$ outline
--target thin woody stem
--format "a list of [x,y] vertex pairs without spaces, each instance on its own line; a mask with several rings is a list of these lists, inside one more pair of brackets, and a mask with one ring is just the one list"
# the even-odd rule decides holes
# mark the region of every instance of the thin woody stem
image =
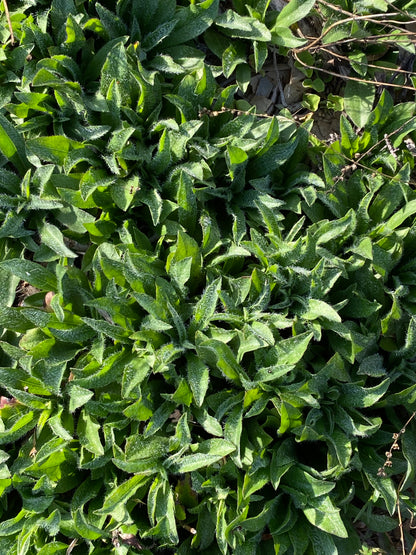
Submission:
[[4,9],[8,25],[10,33],[10,37],[11,45],[14,45],[15,42],[13,30],[9,12],[7,2],[6,0],[3,0]]
[[[414,37],[414,33],[410,34],[407,30],[393,35],[391,33],[387,33],[378,35],[371,35],[366,37],[360,38],[346,38],[326,43],[326,46],[332,46],[343,45],[348,44],[352,42],[357,44],[360,43],[374,43],[379,44],[381,39],[388,39],[394,36],[394,40],[383,40],[383,44],[397,46],[398,42],[397,38],[409,37],[409,42],[415,43],[415,39],[411,40],[411,37]],[[319,45],[313,46],[310,50],[311,52],[322,49],[323,47]]]
[[[382,71],[382,70],[394,73],[401,73],[407,75],[416,75],[416,72],[404,70],[399,68],[380,66],[373,64],[359,61],[358,59],[353,62],[364,67],[376,68],[375,69]],[[352,61],[347,57],[332,51],[325,47],[319,47],[319,51],[320,50],[329,54],[339,59],[344,60],[348,62]]]

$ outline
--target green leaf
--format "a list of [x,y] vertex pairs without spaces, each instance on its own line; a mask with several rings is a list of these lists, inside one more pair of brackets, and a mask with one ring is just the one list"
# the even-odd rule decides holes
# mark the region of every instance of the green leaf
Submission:
[[274,144],[263,154],[250,161],[247,170],[251,179],[265,177],[289,160],[295,151],[297,146],[298,138],[295,134],[288,142],[280,144]]
[[119,42],[119,39],[114,39],[117,41],[108,53],[104,64],[101,71],[100,88],[101,93],[106,97],[110,89],[110,85],[115,81],[119,86],[119,88],[122,104],[128,105],[131,104],[132,96],[131,75],[125,48],[123,44]]
[[276,342],[276,349],[278,356],[279,365],[289,365],[296,364],[303,356],[313,336],[312,333],[305,332],[296,336]]
[[72,414],[77,409],[84,405],[86,403],[94,396],[93,392],[78,385],[70,382],[67,387],[70,398],[69,406],[69,410]]
[[341,236],[344,241],[353,232],[356,226],[356,219],[355,212],[351,209],[341,218],[337,220],[327,221],[323,220],[319,225],[317,233],[318,238],[317,241],[317,245],[324,244]]
[[11,259],[0,262],[0,267],[15,275],[24,281],[26,281],[38,289],[45,291],[57,291],[57,283],[55,275],[44,267],[29,260],[20,259],[16,258],[17,259]]
[[61,417],[63,409],[61,408],[55,416],[49,417],[48,424],[53,432],[56,436],[65,440],[65,441],[69,441],[73,440],[73,438],[66,428],[63,425],[61,421]]
[[0,431],[0,445],[11,443],[15,442],[26,434],[36,426],[38,419],[38,415],[32,411],[30,411],[19,418],[10,428],[6,430]]
[[335,507],[330,497],[325,495],[320,497],[315,498],[312,503],[309,501],[310,506],[303,509],[304,514],[311,524],[312,524],[323,531],[341,538],[348,538],[348,533],[340,516],[340,510]]
[[183,171],[179,172],[179,178],[177,181],[177,191],[176,200],[178,205],[179,221],[190,233],[193,233],[197,219],[197,206],[196,197],[193,188],[193,180],[189,174]]
[[244,63],[246,60],[246,52],[244,48],[240,43],[229,45],[224,51],[222,55],[222,64],[223,72],[225,77],[230,77],[238,65]]
[[250,83],[251,75],[251,69],[248,63],[244,63],[237,66],[236,72],[236,78],[239,88],[242,92],[246,92]]
[[137,192],[140,188],[140,184],[138,176],[133,176],[129,179],[117,180],[110,188],[111,196],[118,208],[125,212],[127,211],[132,203]]
[[[9,209],[0,228],[0,238],[19,238],[31,236],[33,232],[29,230],[25,229],[24,225],[25,219],[23,215],[17,215],[13,210]],[[3,205],[3,208],[12,208],[12,205],[9,205],[7,201],[7,205]],[[17,206],[17,202],[12,204]],[[11,198],[7,195],[8,200]],[[7,196],[4,194],[3,198]]]
[[[172,462],[167,459],[167,465],[170,471],[176,473],[182,473],[191,472],[202,468],[209,467],[236,450],[236,446],[232,443],[226,440],[218,439],[208,440],[200,444],[199,452],[190,455],[186,455],[177,461]],[[210,442],[208,446],[207,442]],[[201,452],[202,449],[205,452]]]
[[256,382],[265,382],[272,381],[281,377],[287,374],[294,369],[294,365],[292,364],[290,365],[278,365],[269,367],[261,368],[257,371],[253,379]]
[[156,189],[150,189],[141,191],[140,198],[141,202],[142,202],[148,206],[152,219],[153,224],[154,226],[158,225],[162,211],[163,203],[159,193]]
[[111,50],[118,45],[123,45],[127,42],[128,38],[127,36],[121,36],[113,39],[105,43],[92,58],[88,64],[85,71],[85,75],[89,80],[93,81],[99,78],[104,64],[105,64],[108,55]]
[[0,537],[8,536],[15,534],[21,530],[23,524],[21,521],[27,518],[27,511],[23,509],[18,512],[16,516],[10,519],[3,520],[0,524]]
[[387,12],[389,4],[386,0],[357,0],[357,13],[361,13],[362,11],[366,11],[370,9],[372,10],[376,10],[380,12]]
[[223,434],[223,430],[221,425],[215,417],[210,416],[207,410],[202,408],[201,409],[193,408],[193,412],[198,422],[203,428],[207,433],[216,437],[221,437]]
[[68,546],[68,545],[62,542],[58,541],[53,541],[47,545],[44,546],[39,550],[38,555],[54,555],[58,553],[62,553],[62,554],[67,550]]
[[[285,48],[296,48],[304,46],[307,42],[306,39],[301,39],[294,35],[290,28],[286,27],[277,24],[271,29],[272,35],[272,43]],[[303,87],[309,80],[309,79],[305,79],[303,82]],[[317,79],[317,81],[322,83],[321,79]]]
[[82,148],[82,144],[74,140],[72,140],[62,135],[56,135],[54,136],[44,136],[28,140],[27,143],[27,150],[29,154],[37,157],[43,161],[49,162],[63,166],[68,157],[69,153],[74,149],[78,148]]
[[364,83],[353,80],[348,80],[345,88],[344,97],[344,109],[355,125],[360,128],[364,127],[369,119],[371,111],[372,110],[375,96],[375,85],[368,83]]
[[202,359],[215,364],[227,378],[234,382],[239,383],[242,376],[244,380],[244,372],[240,365],[238,364],[235,356],[229,346],[219,340],[209,339],[197,345],[197,351]]
[[400,226],[406,219],[416,213],[416,199],[407,202],[403,208],[399,210],[388,219],[386,223],[386,227],[393,230]]
[[101,529],[91,525],[86,519],[83,513],[79,508],[73,514],[75,530],[84,538],[87,540],[96,540],[104,535],[103,531]]
[[51,18],[52,28],[56,35],[60,31],[65,24],[68,16],[71,14],[76,15],[76,8],[73,0],[52,0],[51,7]]
[[353,384],[344,384],[341,388],[341,395],[339,399],[340,403],[347,407],[360,407],[360,408],[373,406],[387,391],[390,384],[390,379],[388,378],[379,384],[370,388],[366,388]]
[[96,331],[100,332],[113,339],[119,341],[124,342],[129,337],[130,333],[122,327],[106,321],[100,320],[85,317],[81,319],[83,322]]
[[0,268],[0,283],[4,284],[0,291],[0,306],[7,307],[11,307],[14,301],[16,293],[16,289],[19,282],[19,278],[11,273],[5,268]]
[[267,42],[271,40],[271,33],[265,25],[255,18],[245,16],[241,16],[236,12],[231,9],[227,10],[215,19],[215,24],[223,29],[225,33],[233,37],[250,39],[263,42]]
[[178,232],[177,242],[172,252],[168,256],[166,264],[166,269],[169,274],[171,264],[176,263],[187,258],[192,258],[191,271],[191,278],[199,278],[201,270],[202,260],[200,249],[197,243],[193,238],[182,231]]
[[360,76],[365,77],[367,73],[368,63],[367,57],[364,52],[357,52],[350,53],[348,57],[350,61],[351,66]]
[[356,150],[358,146],[358,141],[359,139],[352,126],[345,116],[342,114],[340,118],[341,145],[341,146],[346,155],[350,157],[354,156]]
[[296,466],[292,466],[285,475],[284,481],[304,494],[309,498],[316,498],[325,495],[334,489],[336,483],[317,479],[304,470]]
[[291,0],[287,5],[283,7],[278,16],[275,25],[278,27],[286,27],[288,28],[295,23],[304,18],[308,15],[314,6],[316,0]]
[[260,71],[264,64],[267,58],[268,52],[268,50],[267,46],[264,42],[258,41],[253,41],[255,69],[256,73]]
[[175,517],[175,505],[172,488],[167,480],[156,477],[149,490],[147,505],[149,518],[153,526],[157,522],[156,526],[149,532],[157,532],[159,536],[175,545],[179,541],[177,531]]
[[241,448],[240,444],[243,427],[243,407],[238,405],[229,413],[224,426],[224,438],[237,447],[236,452],[232,454],[232,458],[236,465],[241,468],[242,466],[240,455],[241,455]]
[[[312,543],[314,551],[313,550],[314,555],[338,555],[339,551],[338,551],[335,543],[331,535],[323,531],[318,528],[308,529],[308,534]],[[358,553],[358,551],[361,547],[361,542],[359,539],[357,544],[348,552],[354,553]]]
[[198,330],[202,330],[206,328],[216,309],[220,289],[222,281],[220,276],[207,286],[197,303],[194,310],[194,320]]
[[179,20],[177,19],[173,19],[161,24],[152,31],[145,36],[141,46],[146,52],[152,49],[170,35],[177,24]]
[[10,160],[15,167],[22,176],[29,169],[30,165],[26,155],[25,143],[22,136],[18,132],[14,126],[6,119],[4,115],[0,114],[0,152],[9,160]]
[[186,7],[181,7],[175,12],[175,17],[178,21],[175,27],[168,37],[163,42],[164,47],[183,44],[200,35],[211,25],[218,12],[219,4],[219,0],[204,0],[197,4],[193,3]]
[[135,494],[139,487],[140,487],[148,481],[148,477],[140,474],[136,474],[124,482],[119,485],[108,494],[105,498],[102,508],[96,511],[96,513],[104,515],[111,514],[116,510],[118,506],[123,505]]
[[22,404],[30,408],[35,409],[44,409],[48,408],[49,404],[46,400],[30,393],[9,387],[7,389],[10,394]]
[[188,382],[194,397],[195,402],[198,407],[202,406],[209,384],[209,369],[199,358],[192,354],[187,356],[187,376]]
[[122,398],[128,398],[135,387],[141,383],[145,379],[148,374],[150,370],[150,366],[148,361],[144,358],[135,358],[129,362],[125,368],[123,375],[122,388]]
[[67,247],[64,241],[64,237],[60,230],[55,226],[46,222],[42,222],[39,231],[41,238],[42,243],[58,254],[59,256],[71,258],[75,258],[79,255],[76,254]]
[[80,442],[86,449],[97,456],[104,455],[104,449],[100,440],[99,431],[101,427],[94,418],[82,410],[78,421],[77,430]]
[[302,314],[302,318],[309,320],[314,320],[318,318],[322,317],[328,320],[337,322],[341,322],[341,318],[335,309],[327,303],[323,301],[315,299],[309,299],[308,303],[308,307],[307,311]]
[[114,13],[109,10],[97,2],[95,5],[95,8],[100,19],[110,38],[118,37],[122,35],[126,34],[127,29],[122,20]]

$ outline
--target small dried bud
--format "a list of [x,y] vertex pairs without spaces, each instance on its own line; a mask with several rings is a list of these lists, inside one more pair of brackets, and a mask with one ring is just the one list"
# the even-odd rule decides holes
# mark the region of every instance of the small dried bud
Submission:
[[383,467],[382,467],[378,469],[377,475],[380,477],[386,477],[386,473]]
[[387,467],[392,467],[392,461],[390,460],[388,460],[383,464]]
[[43,306],[44,305],[45,310],[49,312],[52,312],[51,301],[55,294],[54,292],[50,291],[45,295]]
[[411,154],[415,155],[416,153],[416,146],[412,139],[410,138],[408,138],[404,140],[404,142],[407,148],[410,152]]
[[390,451],[386,451],[388,452],[385,452],[385,456],[389,459],[392,457],[392,453]]
[[396,443],[397,444],[393,444],[392,447],[393,450],[400,450],[400,446]]
[[393,438],[395,440],[397,440],[399,438],[399,434],[397,433],[393,433],[392,439]]
[[13,406],[17,404],[17,400],[14,397],[10,398],[4,396],[0,396],[0,409],[2,409],[7,406]]
[[123,544],[134,547],[138,550],[142,550],[143,548],[134,534],[130,533],[120,533],[119,536],[123,543]]
[[169,416],[169,417],[173,423],[177,423],[181,417],[181,413],[179,409],[175,409]]

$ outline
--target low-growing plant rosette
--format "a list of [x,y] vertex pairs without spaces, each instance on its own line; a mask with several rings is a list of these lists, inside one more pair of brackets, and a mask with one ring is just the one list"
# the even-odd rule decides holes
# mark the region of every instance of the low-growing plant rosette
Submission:
[[[340,122],[340,136],[324,143],[311,134],[313,121],[297,122],[288,110],[267,118],[235,99],[248,71],[260,71],[270,44],[284,48],[275,37],[288,25],[280,40],[293,49],[293,25],[308,14],[315,3],[292,0],[282,12],[269,10],[269,2],[120,0],[116,3],[53,0],[50,6],[35,1],[9,8],[15,43],[3,45],[0,127],[0,500],[0,551],[13,555],[165,553],[312,554],[350,555],[360,551],[362,522],[369,534],[387,534],[399,526],[397,515],[414,511],[413,484],[416,457],[413,420],[400,432],[415,409],[415,230],[416,196],[413,184],[415,103],[396,103],[385,89],[364,116],[366,102],[346,106]],[[221,67],[214,65],[209,51],[219,36],[217,58],[223,56]],[[245,47],[238,65],[229,52]],[[4,15],[2,38],[6,44],[10,32]]]

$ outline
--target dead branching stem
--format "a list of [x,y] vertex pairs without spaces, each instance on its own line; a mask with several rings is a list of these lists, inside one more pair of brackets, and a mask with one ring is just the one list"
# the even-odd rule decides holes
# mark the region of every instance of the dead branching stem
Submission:
[[[416,415],[416,411],[412,413],[412,414],[399,432],[393,434],[393,442],[389,450],[385,453],[386,459],[382,467],[378,468],[378,477],[387,477],[386,468],[392,467],[392,451],[400,449],[399,442],[400,437],[405,433],[407,427]],[[406,555],[405,541],[404,536],[403,523],[400,505],[400,491],[405,480],[405,476],[402,476],[396,491],[396,502],[399,524],[400,536],[402,555]],[[416,542],[415,542],[409,555],[414,554],[416,547]]]
[[310,69],[340,78],[348,80],[356,81],[362,83],[366,83],[374,85],[389,87],[393,87],[415,91],[415,87],[407,85],[401,85],[393,83],[389,83],[382,81],[378,81],[367,79],[355,77],[350,75],[344,76],[336,72],[322,68],[318,68],[312,65],[308,64],[304,62],[299,58],[298,53],[303,49],[294,49],[292,52],[297,62],[298,62],[303,66]]
[[398,21],[385,19],[388,14],[375,14],[371,17],[366,15],[359,16],[350,14],[351,16],[341,20],[335,22],[328,27],[320,36],[315,38],[312,42],[302,47],[297,48],[296,51],[300,52],[308,50],[321,42],[324,37],[335,28],[343,24],[355,22],[360,21],[365,21],[378,24],[381,22],[377,19],[383,19],[382,23],[394,29],[404,32],[410,36],[415,35],[410,31],[406,32],[403,28],[396,25],[402,23]]
[[[390,67],[373,64],[366,62],[362,62],[355,59],[354,63],[362,66],[363,67],[375,68],[379,71],[383,71],[395,73],[399,74],[400,73],[408,76],[411,75],[416,75],[416,72],[409,71],[399,68]],[[324,47],[319,47],[319,51],[320,50],[337,58],[348,62],[352,61],[346,56],[344,56]]]
[[[373,19],[383,19],[385,23],[402,25],[404,21],[390,20],[386,19],[392,14],[388,13],[381,13],[369,15],[365,15],[359,16],[330,3],[323,0],[318,0],[319,3],[335,11],[347,16],[351,19],[356,20],[366,20],[370,22],[374,22]],[[411,15],[405,12],[400,11],[400,13],[407,16],[411,21]]]

